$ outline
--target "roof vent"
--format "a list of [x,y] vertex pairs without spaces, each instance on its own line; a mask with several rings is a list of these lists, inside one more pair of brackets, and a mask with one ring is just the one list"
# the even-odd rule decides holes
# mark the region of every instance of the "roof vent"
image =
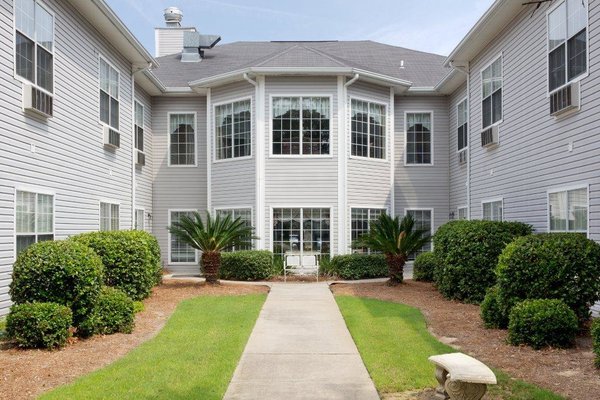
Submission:
[[181,23],[183,15],[182,11],[176,7],[169,7],[164,10],[164,16],[167,27],[171,27],[176,28],[181,27]]
[[221,37],[217,35],[203,35],[197,32],[191,32],[185,31],[183,38],[183,47],[181,59],[182,62],[198,62],[203,58],[205,49],[212,49],[221,39]]

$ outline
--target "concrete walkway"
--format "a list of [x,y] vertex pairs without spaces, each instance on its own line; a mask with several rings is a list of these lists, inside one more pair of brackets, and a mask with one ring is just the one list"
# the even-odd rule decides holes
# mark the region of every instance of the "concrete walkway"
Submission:
[[252,399],[271,400],[319,399],[336,400],[379,400],[378,395],[332,295],[326,283],[300,284],[274,283],[225,395],[224,400]]

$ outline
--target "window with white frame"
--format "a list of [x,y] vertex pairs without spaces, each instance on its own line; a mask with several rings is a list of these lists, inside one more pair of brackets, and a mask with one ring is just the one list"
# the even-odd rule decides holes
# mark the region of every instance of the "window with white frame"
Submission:
[[458,152],[468,147],[468,101],[469,100],[465,99],[457,105],[457,126],[458,148]]
[[[433,211],[430,209],[407,209],[406,214],[412,216],[415,222],[414,227],[416,229],[421,229],[425,230],[428,235],[431,235],[433,231]],[[409,260],[414,260],[419,254],[433,250],[432,249],[432,244],[430,239],[422,248],[418,250],[414,253],[409,256]]]
[[215,127],[216,141],[215,139],[216,159],[219,160],[250,156],[251,154],[251,103],[250,99],[226,104],[219,105],[215,107]]
[[194,166],[196,163],[196,122],[195,114],[191,113],[175,113],[169,114],[170,144],[169,149],[170,165],[175,166]]
[[457,209],[458,213],[457,214],[458,220],[467,220],[468,218],[468,208],[466,207],[460,207]]
[[[223,217],[230,215],[233,220],[240,218],[241,221],[245,223],[248,227],[252,227],[252,212],[251,208],[237,208],[235,209],[217,209],[216,214]],[[252,250],[252,245],[251,240],[247,245],[243,246],[235,246],[227,251]]]
[[355,99],[351,99],[351,155],[361,157],[380,159],[386,159],[386,106],[381,104]]
[[100,202],[100,231],[116,231],[120,229],[120,224],[119,220],[120,208],[119,204],[110,203],[106,202]]
[[503,68],[502,61],[502,57],[499,57],[481,72],[482,80],[482,125],[484,129],[492,125],[501,121],[503,112],[502,107]]
[[[371,223],[387,212],[387,209],[377,208],[351,208],[351,242],[353,243],[363,235],[368,233],[370,231]],[[371,251],[367,247],[353,250],[359,252],[368,253]]]
[[[170,249],[169,255],[171,263],[182,263],[193,264],[197,263],[197,253],[195,249],[181,240],[175,235],[169,233]],[[182,216],[193,217],[194,210],[180,210],[176,211],[170,211],[169,222],[170,225],[180,220]]]
[[587,27],[588,23],[587,0],[564,0],[548,14],[548,60],[549,88],[551,92],[561,87],[587,72],[587,58],[588,48]]
[[432,145],[433,141],[432,124],[432,113],[406,113],[406,165],[429,165],[433,164]]
[[15,0],[15,74],[33,83],[37,86],[51,93],[53,92],[54,78],[53,64],[54,60],[54,16],[39,1],[31,0]]
[[495,200],[493,201],[482,202],[482,216],[483,220],[498,221],[503,221],[503,200]]
[[272,97],[272,154],[277,155],[330,155],[330,99],[326,97]]
[[54,240],[54,197],[51,195],[18,190],[16,193],[16,224],[15,228],[16,236],[16,254],[18,254],[33,243],[50,240]]
[[100,120],[107,125],[116,130],[119,130],[119,72],[101,57],[99,60],[99,70],[100,88],[99,92],[100,110]]
[[135,212],[135,222],[134,227],[135,225],[135,230],[144,230],[145,228],[145,210],[143,209],[136,209]]
[[553,192],[549,193],[548,203],[549,221],[549,231],[556,232],[587,232],[588,228],[588,188],[579,188],[575,189]]
[[143,153],[144,149],[144,107],[140,102],[135,101],[134,105],[135,113],[134,118],[134,122],[135,148]]
[[313,254],[319,256],[329,257],[330,253],[331,237],[331,214],[329,208],[273,208],[273,215],[272,235],[273,239],[273,251],[276,256],[282,257],[287,254]]

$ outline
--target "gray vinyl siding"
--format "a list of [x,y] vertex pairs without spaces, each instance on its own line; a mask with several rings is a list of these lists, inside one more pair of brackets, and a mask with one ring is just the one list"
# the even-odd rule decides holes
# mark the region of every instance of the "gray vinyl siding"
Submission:
[[[470,145],[472,158],[471,175],[472,217],[481,219],[481,203],[484,199],[500,197],[504,198],[504,219],[531,223],[537,231],[548,231],[547,190],[579,184],[590,184],[589,231],[591,239],[600,240],[600,175],[598,171],[600,148],[597,129],[599,121],[597,109],[600,104],[600,92],[596,89],[600,83],[600,42],[596,39],[600,26],[600,3],[591,1],[589,5],[589,34],[591,38],[589,46],[589,76],[581,80],[581,111],[558,120],[550,116],[547,93],[546,13],[541,11],[531,14],[530,10],[524,9],[487,48],[484,52],[471,62],[470,89],[471,130]],[[504,74],[503,101],[504,120],[499,126],[499,146],[495,149],[485,149],[480,146],[481,116],[481,69],[501,53],[503,57]],[[567,150],[570,142],[574,145],[572,153]]]
[[[271,248],[271,207],[322,207],[331,209],[331,248],[332,254],[337,253],[337,203],[338,199],[337,136],[337,78],[303,77],[267,77],[266,82],[265,111],[266,120],[265,149],[265,223],[266,247]],[[330,96],[332,113],[330,120],[330,156],[326,157],[297,156],[293,157],[271,157],[271,96],[287,96],[296,95],[305,95]]]
[[211,107],[212,119],[211,124],[212,146],[211,153],[214,162],[216,158],[216,142],[214,106],[216,104],[251,98],[252,108],[252,158],[220,160],[212,163],[211,170],[211,205],[212,209],[221,208],[250,208],[255,209],[256,187],[256,161],[255,156],[256,152],[255,95],[255,87],[246,82],[240,82],[213,89],[211,93]]
[[[163,262],[168,270],[175,273],[198,273],[198,266],[193,264],[185,265],[173,265],[168,262],[169,234],[167,228],[170,209],[192,209],[205,213],[207,206],[207,170],[206,131],[206,97],[161,97],[153,99],[152,110],[154,173],[153,198],[153,233],[157,238],[161,247]],[[168,140],[169,130],[168,113],[187,113],[195,112],[197,117],[196,135],[197,167],[168,166],[169,153]]]
[[[455,218],[458,218],[458,208],[467,206],[467,164],[460,165],[458,155],[458,130],[457,107],[467,96],[466,82],[451,95],[449,102],[449,125],[450,129],[449,134],[449,184],[450,206],[450,213],[454,212]],[[467,128],[470,130],[470,123]]]
[[[449,132],[448,97],[417,97],[395,96],[395,158],[396,162],[395,173],[395,211],[397,215],[404,215],[407,208],[434,208],[434,230],[441,225],[448,221],[449,211],[449,146],[448,142]],[[433,166],[404,165],[405,131],[405,112],[428,112],[433,112]]]
[[153,150],[152,141],[153,137],[152,132],[152,98],[142,89],[136,85],[135,88],[135,99],[144,106],[144,153],[146,157],[144,167],[136,166],[136,170],[135,183],[136,187],[135,194],[135,204],[136,208],[144,208],[144,229],[150,233],[152,230],[152,218],[147,217],[152,214],[152,197],[153,175]]
[[[4,0],[0,4],[0,38],[3,44],[0,48],[0,101],[2,108],[0,115],[0,217],[0,315],[5,314],[10,304],[8,290],[15,253],[15,187],[24,186],[33,191],[41,189],[55,193],[55,239],[64,239],[73,234],[99,229],[99,199],[110,199],[120,203],[120,227],[127,229],[131,227],[132,186],[132,104],[131,65],[120,55],[66,2],[45,1],[55,16],[55,64],[54,118],[46,119],[34,116],[22,110],[22,83],[13,76],[14,57],[13,2]],[[121,148],[114,151],[105,150],[103,146],[102,126],[99,120],[99,96],[98,57],[100,53],[120,71],[120,120]],[[31,152],[31,145],[35,145],[36,151]]]

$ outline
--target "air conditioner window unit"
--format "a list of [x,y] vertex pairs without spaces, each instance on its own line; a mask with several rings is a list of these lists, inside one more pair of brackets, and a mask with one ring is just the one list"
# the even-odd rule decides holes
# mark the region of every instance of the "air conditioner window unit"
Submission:
[[497,124],[486,129],[481,132],[481,143],[482,147],[492,147],[498,145],[499,141],[498,142],[499,136],[499,129]]
[[136,150],[136,165],[141,166],[145,166],[145,153],[139,150]]
[[120,133],[108,126],[104,126],[103,128],[104,138],[104,145],[111,148],[116,149],[120,147]]
[[464,163],[465,165],[468,159],[468,149],[465,148],[460,151],[459,150],[458,156],[459,160],[459,164],[463,165]]
[[31,84],[25,84],[23,88],[23,105],[24,109],[46,117],[53,117],[53,96]]
[[580,107],[580,85],[578,81],[567,85],[551,93],[549,98],[550,114],[552,116],[558,116]]

